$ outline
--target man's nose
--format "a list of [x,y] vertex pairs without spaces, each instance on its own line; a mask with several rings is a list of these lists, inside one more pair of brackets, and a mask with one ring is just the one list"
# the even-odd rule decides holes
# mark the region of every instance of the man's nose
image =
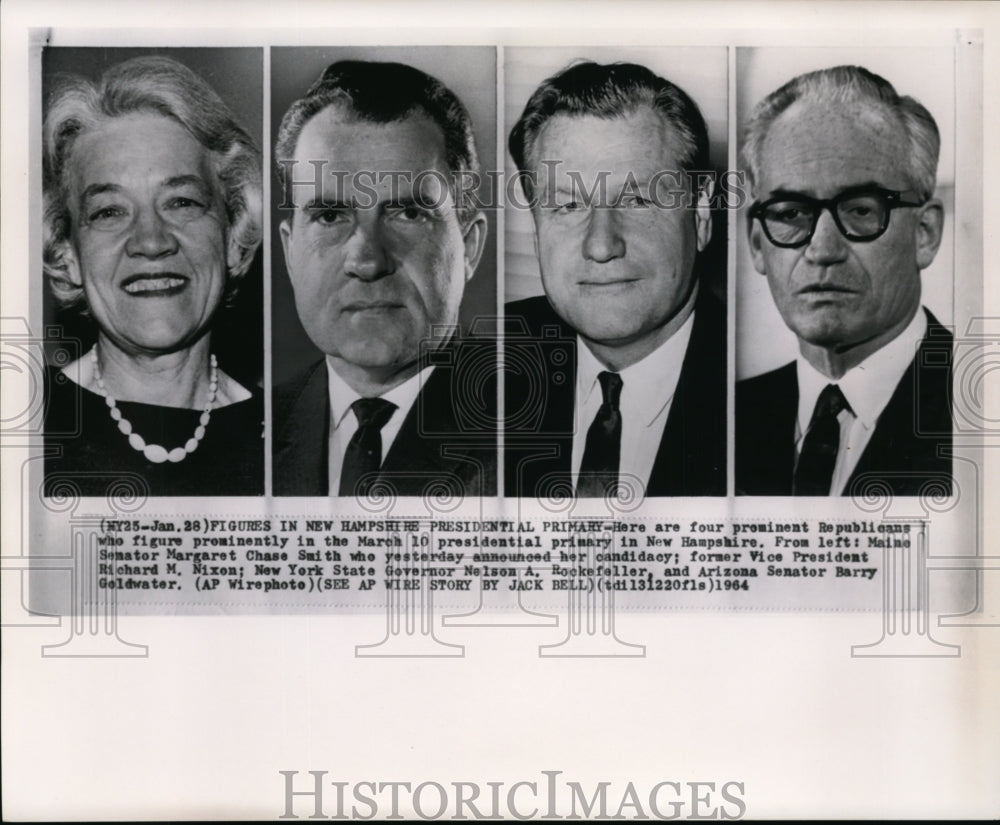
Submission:
[[839,262],[846,258],[848,249],[847,240],[842,234],[829,210],[823,208],[817,218],[817,222],[811,239],[805,250],[805,257],[811,263],[819,265],[826,265]]
[[602,206],[595,206],[590,213],[583,245],[583,254],[585,259],[599,263],[607,262],[624,256],[626,251],[626,245],[619,226],[620,217],[615,209]]
[[393,268],[384,237],[384,231],[379,221],[372,216],[368,219],[363,218],[358,221],[349,240],[345,264],[346,275],[368,281],[377,279],[392,273]]
[[157,258],[175,253],[178,248],[177,240],[170,225],[163,218],[155,208],[140,209],[135,218],[127,244],[126,251],[128,255],[152,258]]

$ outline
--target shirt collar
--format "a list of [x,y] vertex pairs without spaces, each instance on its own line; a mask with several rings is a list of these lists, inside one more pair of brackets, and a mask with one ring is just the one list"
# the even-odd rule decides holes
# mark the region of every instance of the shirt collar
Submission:
[[[331,428],[338,428],[354,402],[362,397],[341,378],[332,365],[329,357],[325,361],[329,379],[329,400],[331,412]],[[401,384],[384,393],[380,397],[395,404],[405,414],[412,406],[424,383],[430,376],[434,366],[427,366]]]
[[[674,395],[693,327],[695,313],[693,311],[678,330],[655,350],[636,363],[619,372],[623,383],[621,404],[635,411],[645,426],[651,424],[669,403]],[[598,377],[599,373],[607,369],[594,355],[584,341],[578,337],[577,354],[577,395],[582,405],[586,404],[591,394],[601,392]]]
[[831,383],[838,385],[855,415],[868,430],[873,428],[915,355],[927,329],[927,317],[921,309],[899,335],[842,376],[838,381],[832,381],[813,367],[800,353],[796,359],[799,395],[798,418],[799,432],[804,433],[808,429],[818,397],[825,386]]

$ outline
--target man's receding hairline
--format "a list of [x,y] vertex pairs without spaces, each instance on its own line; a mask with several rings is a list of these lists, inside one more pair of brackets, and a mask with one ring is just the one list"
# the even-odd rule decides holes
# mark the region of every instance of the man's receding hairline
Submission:
[[[861,99],[846,102],[843,106],[833,109],[824,106],[821,98],[805,96],[796,100],[783,110],[771,121],[760,142],[758,151],[761,168],[757,169],[759,178],[763,176],[764,157],[777,129],[786,126],[791,118],[801,119],[804,114],[812,115],[810,126],[835,118],[848,122],[855,128],[883,127],[873,135],[883,142],[890,137],[896,138],[898,153],[893,156],[896,167],[893,171],[899,173],[908,180],[912,177],[908,151],[911,144],[911,138],[905,122],[892,106],[876,101]],[[851,118],[852,114],[867,116],[863,119]]]
[[344,125],[368,125],[374,128],[385,128],[417,118],[424,120],[433,130],[440,141],[441,156],[446,168],[450,168],[447,162],[447,137],[444,131],[424,107],[417,102],[404,114],[389,120],[377,120],[361,115],[351,101],[344,99],[331,101],[308,117],[299,128],[292,151],[292,156],[281,160],[293,160],[305,131],[320,117],[331,111],[343,113],[347,115],[343,120]]
[[[645,112],[654,116],[660,124],[660,136],[665,138],[668,150],[672,151],[680,162],[683,155],[690,154],[685,140],[680,130],[666,115],[648,102],[638,101],[627,110],[607,114],[598,112],[557,111],[547,117],[535,134],[533,140],[529,141],[526,157],[530,158],[534,166],[538,166],[537,148],[551,125],[559,119],[574,120],[589,118],[606,122],[623,121],[641,114]],[[558,160],[553,158],[546,160]],[[686,164],[677,163],[682,166]]]

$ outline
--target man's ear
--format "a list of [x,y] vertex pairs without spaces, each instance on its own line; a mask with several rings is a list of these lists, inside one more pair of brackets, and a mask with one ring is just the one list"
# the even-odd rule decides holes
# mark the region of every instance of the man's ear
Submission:
[[488,232],[486,216],[478,211],[463,232],[464,254],[466,265],[466,281],[470,280],[473,276],[483,253]]
[[707,179],[699,186],[695,209],[695,216],[697,247],[699,252],[703,251],[711,240],[712,230],[711,200],[714,189],[714,181]]
[[933,262],[942,241],[944,218],[944,211],[942,202],[937,199],[932,199],[919,209],[915,228],[916,242],[916,259],[918,268],[922,270],[927,267]]
[[758,273],[762,275],[767,275],[762,245],[767,241],[764,237],[763,232],[758,220],[752,218],[748,218],[747,230],[749,245],[754,266]]

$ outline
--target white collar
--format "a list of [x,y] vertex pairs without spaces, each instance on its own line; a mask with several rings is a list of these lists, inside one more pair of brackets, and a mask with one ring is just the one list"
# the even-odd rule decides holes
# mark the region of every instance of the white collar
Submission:
[[[650,425],[669,403],[674,395],[693,327],[695,313],[691,312],[680,328],[656,349],[642,359],[619,372],[623,385],[623,404],[635,412],[644,425]],[[576,391],[579,405],[585,405],[593,391],[600,392],[598,378],[599,373],[608,369],[594,355],[584,341],[578,337],[577,354],[577,382]]]
[[[338,428],[354,402],[363,397],[349,386],[336,371],[328,356],[325,361],[329,379],[329,398],[331,413],[331,428]],[[391,402],[406,415],[412,406],[424,383],[430,376],[434,366],[428,366],[379,397]]]
[[879,417],[891,398],[898,384],[915,356],[916,351],[926,334],[927,326],[926,314],[921,307],[903,331],[891,341],[844,374],[838,381],[832,381],[813,367],[800,353],[796,361],[799,398],[798,409],[799,433],[805,433],[809,426],[818,397],[825,386],[832,383],[839,386],[854,414],[868,430],[873,429]]

